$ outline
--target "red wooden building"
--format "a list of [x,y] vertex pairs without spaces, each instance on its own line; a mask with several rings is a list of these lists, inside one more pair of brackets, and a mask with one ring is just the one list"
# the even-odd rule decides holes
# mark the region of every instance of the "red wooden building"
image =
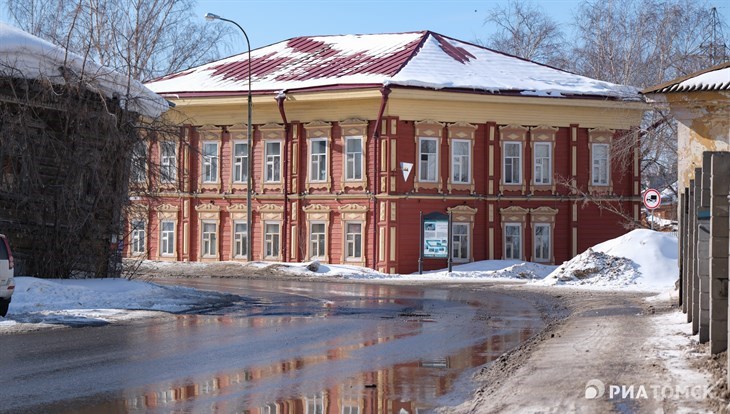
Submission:
[[[147,86],[177,104],[169,116],[181,125],[180,136],[161,138],[138,152],[145,168],[137,168],[132,179],[153,187],[154,197],[131,195],[138,209],[129,218],[128,255],[160,260],[191,261],[246,260],[246,243],[252,242],[253,260],[349,263],[397,273],[417,271],[419,251],[419,213],[453,213],[451,255],[456,263],[499,258],[559,264],[599,242],[625,233],[625,221],[638,220],[640,202],[638,143],[631,131],[639,123],[645,104],[636,89],[582,77],[430,32],[396,34],[300,37],[252,51],[253,131],[252,159],[248,160],[246,113],[248,85],[247,54],[238,55],[149,82]],[[252,236],[248,241],[246,192],[248,164],[252,167]],[[425,259],[424,269],[444,268],[447,259]]]

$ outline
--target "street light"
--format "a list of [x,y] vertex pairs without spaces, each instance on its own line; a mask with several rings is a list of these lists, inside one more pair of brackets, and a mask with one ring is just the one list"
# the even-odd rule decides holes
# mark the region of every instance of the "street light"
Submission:
[[212,21],[219,20],[231,23],[238,27],[244,35],[247,44],[248,52],[248,93],[247,97],[248,105],[247,134],[247,155],[248,159],[247,172],[247,250],[246,255],[248,262],[252,261],[252,208],[251,204],[252,184],[252,104],[251,81],[251,49],[249,39],[246,32],[239,24],[232,20],[227,19],[212,13],[208,13],[204,16],[207,21]]

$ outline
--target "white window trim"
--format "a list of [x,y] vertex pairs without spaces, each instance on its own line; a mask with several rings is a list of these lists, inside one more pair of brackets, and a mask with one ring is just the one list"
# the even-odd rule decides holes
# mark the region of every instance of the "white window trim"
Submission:
[[[364,138],[358,135],[356,136],[345,136],[345,140],[344,155],[343,159],[344,163],[344,182],[361,182],[363,181],[365,165],[364,160]],[[349,161],[348,157],[351,153],[348,150],[348,141],[355,140],[360,141],[360,150],[359,154],[360,160],[360,172],[359,170],[360,177],[347,178],[350,172],[351,172],[349,168]],[[356,172],[353,165],[352,173]]]
[[[263,242],[264,244],[262,254],[264,259],[268,260],[273,259],[280,259],[282,254],[281,245],[281,241],[282,223],[279,221],[268,220],[263,222],[264,228]],[[268,243],[267,236],[270,234],[278,236],[276,239],[278,241],[276,245],[277,255],[267,255],[267,247]],[[278,226],[278,232],[274,234],[275,233],[268,233],[267,230],[268,225],[274,225],[274,224]]]
[[[533,261],[541,263],[547,263],[551,262],[552,258],[552,248],[553,250],[552,241],[552,224],[548,223],[535,223],[533,226]],[[537,252],[538,252],[537,235],[537,229],[541,227],[547,228],[548,234],[547,240],[548,248],[548,253],[546,258],[539,258]]]
[[[607,187],[610,185],[611,175],[611,165],[610,148],[610,144],[606,143],[591,143],[591,164],[590,168],[591,174],[591,185],[594,186]],[[600,176],[597,177],[594,173],[594,167],[596,160],[596,147],[606,147],[606,164],[605,183],[600,183]]]
[[[236,232],[236,226],[239,224],[247,225],[247,222],[244,220],[234,220],[231,227],[232,233],[232,245],[231,256],[235,259],[245,259],[247,256],[247,250],[244,246],[240,254],[236,254],[237,236],[238,232]],[[248,243],[248,231],[244,231],[241,239],[246,240],[246,246]]]
[[[505,223],[504,228],[503,242],[504,254],[504,258],[507,260],[523,260],[524,254],[524,242],[523,227],[521,223]],[[507,256],[507,245],[508,247],[507,238],[507,227],[517,227],[519,230],[518,235],[519,233],[519,257],[516,258]]]
[[[200,249],[202,258],[214,258],[218,257],[219,250],[218,223],[216,220],[201,220],[200,228],[201,240]],[[205,225],[214,225],[214,233],[205,232]],[[210,234],[214,235],[213,236],[213,240],[208,240],[208,243],[206,243],[206,236]],[[211,248],[206,252],[206,244],[210,247]],[[210,249],[214,251],[211,252]]]
[[[328,155],[329,151],[329,138],[311,138],[309,141],[309,164],[308,162],[309,170],[309,183],[323,183],[328,182],[329,172],[329,159]],[[319,157],[323,157],[324,169],[324,179],[314,178],[315,169],[314,168],[314,162],[315,156]],[[315,142],[324,142],[324,153],[314,154],[313,150]]]
[[[130,235],[130,239],[131,249],[130,247],[131,254],[136,256],[145,254],[147,249],[147,224],[146,220],[142,219],[133,219],[130,223],[132,230]],[[138,249],[139,245],[138,241],[140,240],[139,234],[143,235],[141,236],[142,243],[141,250]],[[141,229],[136,226],[135,223],[142,223],[142,227]]]
[[[451,230],[452,238],[451,242],[452,244],[452,250],[448,253],[451,255],[454,262],[462,263],[469,262],[471,257],[471,223],[461,222],[452,222],[452,232]],[[461,257],[453,257],[453,238],[455,233],[454,230],[457,227],[462,227],[460,226],[466,227],[467,230],[466,234],[467,254],[465,258]]]
[[[324,221],[309,221],[308,226],[308,230],[309,256],[310,254],[309,260],[325,260],[328,255],[327,253],[328,245],[328,237],[327,233],[328,229],[327,223]],[[313,237],[312,228],[315,225],[322,225],[324,228],[321,234],[325,237],[322,241],[323,246],[319,246],[323,251],[323,255],[313,255],[313,242],[312,235]]]
[[[418,182],[427,183],[439,183],[440,146],[440,139],[436,137],[419,137],[418,142],[418,155],[417,174],[416,178]],[[422,147],[421,143],[424,141],[434,141],[436,145],[436,149],[435,156],[436,160],[434,178],[433,180],[427,179],[422,179],[421,176],[422,169],[421,165],[422,159]]]
[[[159,249],[161,257],[175,257],[175,252],[176,236],[175,221],[173,220],[160,220],[160,245]],[[166,252],[165,249],[166,245],[165,240],[165,235],[166,233],[171,235],[172,239],[171,248],[172,246],[172,252]],[[172,223],[172,230],[164,230],[164,223]]]
[[[220,146],[218,141],[203,141],[201,147],[201,164],[202,184],[216,184],[220,182]],[[212,157],[205,157],[205,146],[215,145],[215,155]],[[210,169],[211,175],[215,175],[212,180],[211,177],[206,177],[206,170],[210,164]],[[215,168],[212,168],[215,162]]]
[[[523,181],[523,147],[522,142],[518,141],[504,141],[503,145],[502,164],[502,181],[504,185],[522,185]],[[507,165],[506,161],[507,159],[507,145],[518,145],[518,156],[515,158],[520,162],[517,170],[519,174],[519,180],[515,181],[507,182],[506,178]],[[509,157],[513,159],[516,157]]]
[[132,162],[130,173],[130,181],[137,184],[146,182],[148,173],[147,171],[148,165],[148,153],[149,153],[146,142],[140,140],[134,147],[131,158]]
[[[249,163],[243,163],[243,159],[248,161],[248,149],[245,151],[243,156],[237,156],[235,150],[237,145],[243,145],[247,147],[248,145],[247,141],[241,140],[235,140],[232,142],[231,155],[232,164],[231,173],[231,177],[232,183],[240,185],[246,185],[247,183],[248,168],[244,165]],[[237,158],[241,158],[241,179],[236,181],[236,176]]]
[[[533,148],[533,186],[547,186],[552,185],[553,177],[553,169],[552,142],[535,142]],[[537,174],[537,147],[541,145],[546,145],[548,148],[548,154],[547,158],[539,157],[542,159],[547,159],[547,167],[549,171],[547,175],[548,181],[546,182],[536,182]]]
[[[454,184],[471,184],[472,180],[471,174],[472,154],[472,141],[470,140],[453,139],[451,142],[451,182]],[[467,177],[467,181],[459,181],[455,180],[454,174],[455,170],[455,156],[454,151],[456,143],[465,144],[467,148],[467,161],[468,165],[466,167]],[[463,164],[461,168],[464,168]]]
[[[173,184],[177,182],[177,143],[174,141],[160,141],[160,182],[164,184]],[[164,150],[168,145],[173,150],[171,155],[166,155]],[[171,167],[171,174],[167,175],[163,173],[164,170],[167,166]]]
[[[363,242],[364,238],[363,232],[364,230],[364,223],[361,221],[355,221],[353,220],[344,222],[344,245],[343,245],[345,261],[352,262],[363,262],[363,250],[365,246]],[[359,233],[348,233],[348,225],[355,224],[360,225],[360,256],[348,256],[348,250],[349,244],[348,235],[351,234],[357,235]]]
[[[265,140],[264,143],[264,159],[263,166],[264,170],[263,172],[264,184],[278,184],[282,183],[283,175],[282,167],[283,167],[282,163],[283,159],[282,153],[283,149],[283,141],[279,140]],[[279,154],[275,156],[279,157],[279,180],[269,180],[267,175],[267,171],[269,163],[269,159],[268,148],[269,144],[278,144],[279,148]]]

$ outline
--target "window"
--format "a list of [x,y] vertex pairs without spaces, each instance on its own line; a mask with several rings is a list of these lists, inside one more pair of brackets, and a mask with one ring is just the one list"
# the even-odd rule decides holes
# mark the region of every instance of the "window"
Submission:
[[592,184],[595,185],[607,186],[609,183],[609,144],[592,144],[592,149],[591,153],[592,161]]
[[248,240],[247,223],[239,221],[235,221],[234,224],[234,257],[239,258],[246,257],[248,250]]
[[325,252],[326,244],[325,224],[320,222],[314,222],[310,224],[310,258],[324,258],[326,254]]
[[218,142],[204,142],[203,147],[202,161],[203,179],[203,183],[216,183],[218,180]]
[[135,220],[131,222],[132,231],[131,236],[131,245],[133,254],[141,254],[145,253],[146,235],[146,224],[144,220]]
[[358,260],[362,259],[362,223],[347,222],[345,226],[346,231],[345,240],[345,259]]
[[207,257],[215,256],[217,251],[217,223],[213,221],[202,221],[202,256]]
[[551,143],[534,143],[534,184],[539,185],[547,185],[551,184],[552,177],[551,156]]
[[504,152],[504,184],[521,184],[521,170],[522,144],[519,142],[505,142],[503,146]]
[[534,260],[537,262],[549,262],[551,259],[551,239],[550,235],[551,231],[551,224],[536,224],[534,228]]
[[436,182],[438,173],[438,140],[434,138],[419,138],[419,181],[430,182]]
[[161,157],[160,161],[161,165],[161,183],[174,183],[176,180],[176,143],[173,141],[163,141],[161,144]]
[[470,258],[469,253],[469,224],[463,223],[452,223],[452,259],[459,261],[469,261]]
[[470,169],[471,147],[471,141],[461,140],[452,140],[452,182],[457,183],[466,184],[470,183]]
[[133,149],[132,156],[131,171],[130,178],[132,182],[137,183],[141,183],[146,181],[147,148],[145,142],[138,142]]
[[235,142],[233,146],[233,183],[247,183],[249,166],[248,159],[248,144],[243,142]]
[[160,236],[161,244],[161,255],[169,256],[174,255],[175,239],[175,228],[174,230],[175,223],[172,221],[166,221],[161,221],[161,238]]
[[267,141],[265,147],[265,182],[281,182],[281,142],[277,141]]
[[505,224],[504,233],[505,231],[505,259],[522,260],[521,247],[521,224]]
[[319,182],[326,181],[327,177],[327,139],[312,139],[311,142],[310,167],[310,181],[314,181]]
[[306,407],[305,414],[325,414],[324,405],[324,398],[322,394],[311,397],[305,397],[306,404],[305,407]]
[[346,153],[345,160],[345,180],[362,180],[362,137],[346,137],[345,144],[346,148],[345,149]]
[[280,224],[278,223],[266,222],[264,226],[265,230],[264,241],[264,252],[266,258],[278,258],[280,249]]

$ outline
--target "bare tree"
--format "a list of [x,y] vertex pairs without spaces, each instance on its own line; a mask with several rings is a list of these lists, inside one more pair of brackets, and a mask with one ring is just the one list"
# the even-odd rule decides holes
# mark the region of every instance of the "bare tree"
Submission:
[[533,3],[524,3],[517,0],[511,0],[506,6],[497,5],[489,11],[489,15],[483,24],[497,27],[497,32],[490,36],[485,45],[491,48],[526,59],[552,65],[559,65],[563,63],[563,57],[565,49],[564,36],[557,23]]
[[206,25],[199,16],[194,15],[196,0],[7,0],[7,8],[10,16],[20,28],[122,73],[130,75],[132,79],[144,81],[167,74],[176,72],[216,59],[220,55],[222,43],[230,28],[224,25]]

